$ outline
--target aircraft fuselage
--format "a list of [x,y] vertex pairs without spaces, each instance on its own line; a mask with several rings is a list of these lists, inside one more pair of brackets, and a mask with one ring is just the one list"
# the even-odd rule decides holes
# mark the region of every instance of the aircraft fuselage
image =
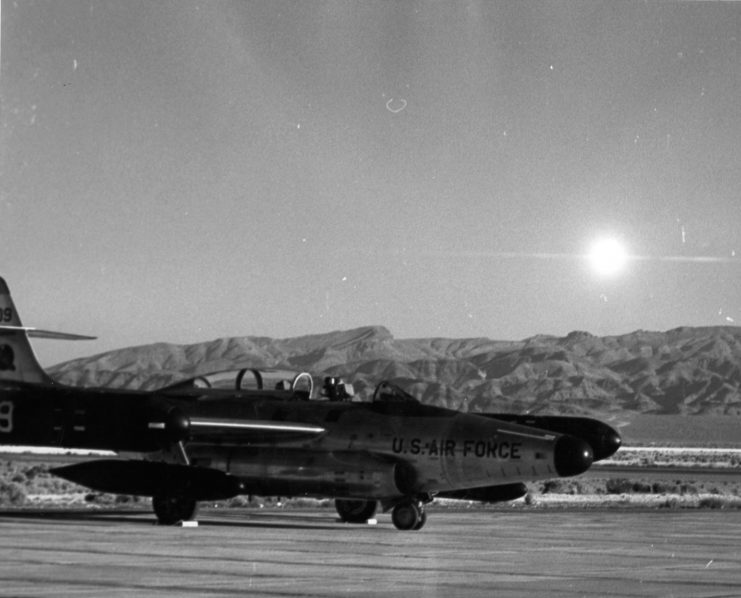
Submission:
[[[219,470],[239,479],[245,493],[305,495],[381,499],[516,482],[580,473],[592,463],[588,446],[572,437],[413,402],[333,402],[296,399],[289,391],[283,397],[255,392],[209,391],[202,396],[182,398],[168,392],[116,391],[0,382],[0,444],[110,450],[128,453],[155,453],[167,450],[175,442],[182,442],[192,465]],[[239,422],[301,422],[307,429],[245,431]],[[126,492],[125,483],[119,491]]]

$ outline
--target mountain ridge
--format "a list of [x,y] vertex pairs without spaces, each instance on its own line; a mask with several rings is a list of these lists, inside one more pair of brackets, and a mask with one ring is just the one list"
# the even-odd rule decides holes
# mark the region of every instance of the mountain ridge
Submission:
[[317,376],[341,376],[352,382],[361,398],[367,398],[377,383],[384,379],[395,381],[424,402],[466,411],[502,411],[604,415],[628,412],[663,414],[741,415],[741,328],[731,326],[709,327],[680,327],[664,332],[638,330],[627,334],[599,337],[583,331],[573,331],[565,336],[538,335],[517,341],[501,341],[484,338],[427,338],[397,339],[384,326],[367,326],[353,329],[281,339],[261,336],[227,337],[185,345],[162,343],[130,347],[61,363],[50,368],[49,373],[59,381],[70,385],[147,389],[155,389],[201,373],[241,367],[278,368],[307,371]]

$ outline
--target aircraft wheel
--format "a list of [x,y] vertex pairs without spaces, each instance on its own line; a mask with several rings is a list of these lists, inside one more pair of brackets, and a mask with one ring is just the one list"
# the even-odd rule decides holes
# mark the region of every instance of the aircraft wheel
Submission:
[[425,511],[422,508],[421,511],[419,520],[413,529],[416,531],[417,530],[421,529],[425,524],[427,520],[427,516]]
[[353,523],[363,523],[370,519],[375,515],[377,507],[377,501],[368,500],[335,499],[335,505],[336,509],[342,521]]
[[392,514],[392,521],[396,528],[402,530],[419,530],[426,521],[426,516],[419,503],[411,501],[397,504],[393,509]]
[[155,496],[152,500],[153,509],[159,523],[163,525],[174,525],[182,521],[194,520],[197,512],[198,504],[194,499],[179,497],[169,497]]

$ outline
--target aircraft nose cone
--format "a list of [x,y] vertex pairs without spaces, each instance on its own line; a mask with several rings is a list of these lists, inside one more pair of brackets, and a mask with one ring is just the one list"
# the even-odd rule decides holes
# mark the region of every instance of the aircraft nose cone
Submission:
[[620,434],[611,428],[611,431],[603,436],[602,449],[602,454],[601,458],[606,458],[614,454],[620,448],[622,441]]
[[562,436],[556,442],[554,453],[554,462],[556,470],[559,476],[564,477],[577,475],[587,470],[593,462],[594,458],[593,452],[591,446],[583,440],[570,436]]

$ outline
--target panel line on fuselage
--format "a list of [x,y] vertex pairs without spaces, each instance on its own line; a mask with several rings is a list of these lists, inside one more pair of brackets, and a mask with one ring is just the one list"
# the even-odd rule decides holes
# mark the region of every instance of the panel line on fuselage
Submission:
[[200,428],[211,428],[209,427],[236,429],[253,430],[285,431],[290,432],[303,432],[320,434],[326,430],[322,427],[298,424],[291,424],[285,423],[281,424],[266,422],[252,421],[254,422],[219,420],[199,420],[195,419],[190,421],[190,426]]

